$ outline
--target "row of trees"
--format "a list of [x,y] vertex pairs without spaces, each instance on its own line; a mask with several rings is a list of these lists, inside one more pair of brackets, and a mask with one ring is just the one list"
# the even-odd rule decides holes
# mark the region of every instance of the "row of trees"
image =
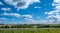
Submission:
[[60,28],[60,24],[17,24],[15,25],[0,25],[0,28]]

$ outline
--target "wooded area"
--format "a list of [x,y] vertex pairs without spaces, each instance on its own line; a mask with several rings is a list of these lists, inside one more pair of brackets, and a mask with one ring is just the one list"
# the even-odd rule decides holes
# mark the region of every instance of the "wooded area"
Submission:
[[0,24],[0,28],[60,28],[60,24],[12,24],[14,25],[10,24],[11,25],[5,24]]

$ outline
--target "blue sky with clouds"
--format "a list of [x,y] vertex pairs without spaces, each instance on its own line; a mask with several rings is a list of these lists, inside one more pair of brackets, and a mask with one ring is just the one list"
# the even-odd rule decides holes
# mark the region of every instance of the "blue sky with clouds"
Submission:
[[0,24],[53,24],[51,23],[55,24],[53,23],[57,24],[55,23],[60,23],[59,19],[60,21],[60,0],[0,0]]

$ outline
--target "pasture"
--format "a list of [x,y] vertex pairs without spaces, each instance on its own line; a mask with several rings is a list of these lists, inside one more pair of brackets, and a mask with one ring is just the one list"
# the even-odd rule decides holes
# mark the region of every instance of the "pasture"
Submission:
[[0,28],[0,33],[60,33],[60,28]]

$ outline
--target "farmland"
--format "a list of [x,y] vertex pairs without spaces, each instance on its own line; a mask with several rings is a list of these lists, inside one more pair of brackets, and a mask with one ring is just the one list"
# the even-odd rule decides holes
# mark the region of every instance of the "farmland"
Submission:
[[60,24],[17,24],[13,25],[15,24],[10,25],[6,24],[8,25],[4,24],[1,24],[0,27],[0,33],[60,33]]
[[60,28],[0,28],[0,33],[60,33]]

